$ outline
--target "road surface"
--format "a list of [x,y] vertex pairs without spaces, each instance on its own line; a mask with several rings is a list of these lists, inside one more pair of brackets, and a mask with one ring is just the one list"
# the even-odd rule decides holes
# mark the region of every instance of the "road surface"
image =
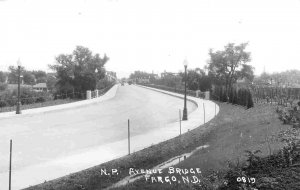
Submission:
[[[183,103],[182,99],[177,98],[157,92],[128,84],[127,86],[120,86],[114,98],[103,102],[74,109],[61,110],[53,112],[0,119],[0,184],[7,184],[8,178],[9,139],[13,139],[13,171],[17,171],[25,167],[32,166],[53,160],[59,158],[69,156],[84,149],[92,149],[97,146],[122,140],[127,138],[127,120],[130,119],[131,123],[131,137],[145,133],[157,128],[164,128],[167,124],[178,120],[178,110],[182,109]],[[193,103],[187,102],[188,112],[192,112],[196,107]],[[5,188],[1,185],[0,189]]]

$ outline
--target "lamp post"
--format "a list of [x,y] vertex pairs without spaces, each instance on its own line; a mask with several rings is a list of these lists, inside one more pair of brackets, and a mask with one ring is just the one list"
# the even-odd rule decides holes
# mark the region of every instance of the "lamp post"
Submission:
[[21,73],[21,63],[19,58],[17,62],[18,68],[18,95],[17,93],[18,97],[16,110],[16,114],[21,114],[20,105],[21,107],[20,96],[20,79],[21,75],[20,77]]
[[184,104],[183,115],[182,120],[188,120],[187,111],[186,103],[187,99],[186,100],[187,90],[187,85],[186,87],[187,83],[186,85],[187,81],[187,67],[188,63],[186,59],[185,59],[183,63],[185,70],[185,89],[184,100]]
[[95,72],[95,91],[97,88],[97,77],[98,69],[96,67]]
[[197,82],[198,82],[198,90],[200,90],[200,77],[202,77],[202,75],[200,69],[196,71],[197,73],[198,74],[199,74]]

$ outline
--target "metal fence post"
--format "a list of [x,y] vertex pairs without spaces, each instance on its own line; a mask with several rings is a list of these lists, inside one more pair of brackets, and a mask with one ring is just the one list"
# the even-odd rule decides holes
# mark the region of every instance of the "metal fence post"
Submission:
[[204,116],[204,125],[205,123],[205,104],[203,103]]
[[9,190],[11,190],[11,171],[12,157],[12,140],[10,140],[10,156],[9,171]]
[[181,134],[181,110],[179,108],[179,117],[180,129],[180,136]]
[[128,155],[130,155],[130,121],[128,118]]

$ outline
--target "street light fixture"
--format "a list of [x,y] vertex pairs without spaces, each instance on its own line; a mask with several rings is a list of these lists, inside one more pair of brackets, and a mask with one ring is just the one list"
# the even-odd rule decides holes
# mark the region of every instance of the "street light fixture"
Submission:
[[20,96],[20,85],[21,71],[21,62],[19,58],[17,62],[18,70],[18,97],[16,110],[16,114],[21,114],[20,105],[21,107]]
[[188,120],[187,109],[186,105],[187,97],[186,99],[187,93],[187,83],[186,85],[187,81],[187,69],[188,63],[186,57],[183,63],[185,70],[185,87],[184,100],[184,104],[183,115],[182,120],[185,121],[183,120]]

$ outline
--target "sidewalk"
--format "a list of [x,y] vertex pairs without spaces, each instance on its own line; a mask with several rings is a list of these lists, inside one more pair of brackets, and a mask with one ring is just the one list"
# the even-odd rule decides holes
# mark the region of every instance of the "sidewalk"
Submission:
[[72,103],[68,103],[59,105],[49,106],[38,108],[28,109],[24,110],[23,109],[21,114],[16,114],[15,111],[11,112],[6,112],[0,113],[0,120],[1,118],[16,117],[20,117],[34,114],[47,113],[45,112],[57,111],[65,109],[70,109],[74,108],[88,105],[100,102],[113,98],[115,95],[119,86],[118,84],[116,85],[115,85],[108,91],[103,95],[97,98],[92,99],[88,100],[83,100]]

